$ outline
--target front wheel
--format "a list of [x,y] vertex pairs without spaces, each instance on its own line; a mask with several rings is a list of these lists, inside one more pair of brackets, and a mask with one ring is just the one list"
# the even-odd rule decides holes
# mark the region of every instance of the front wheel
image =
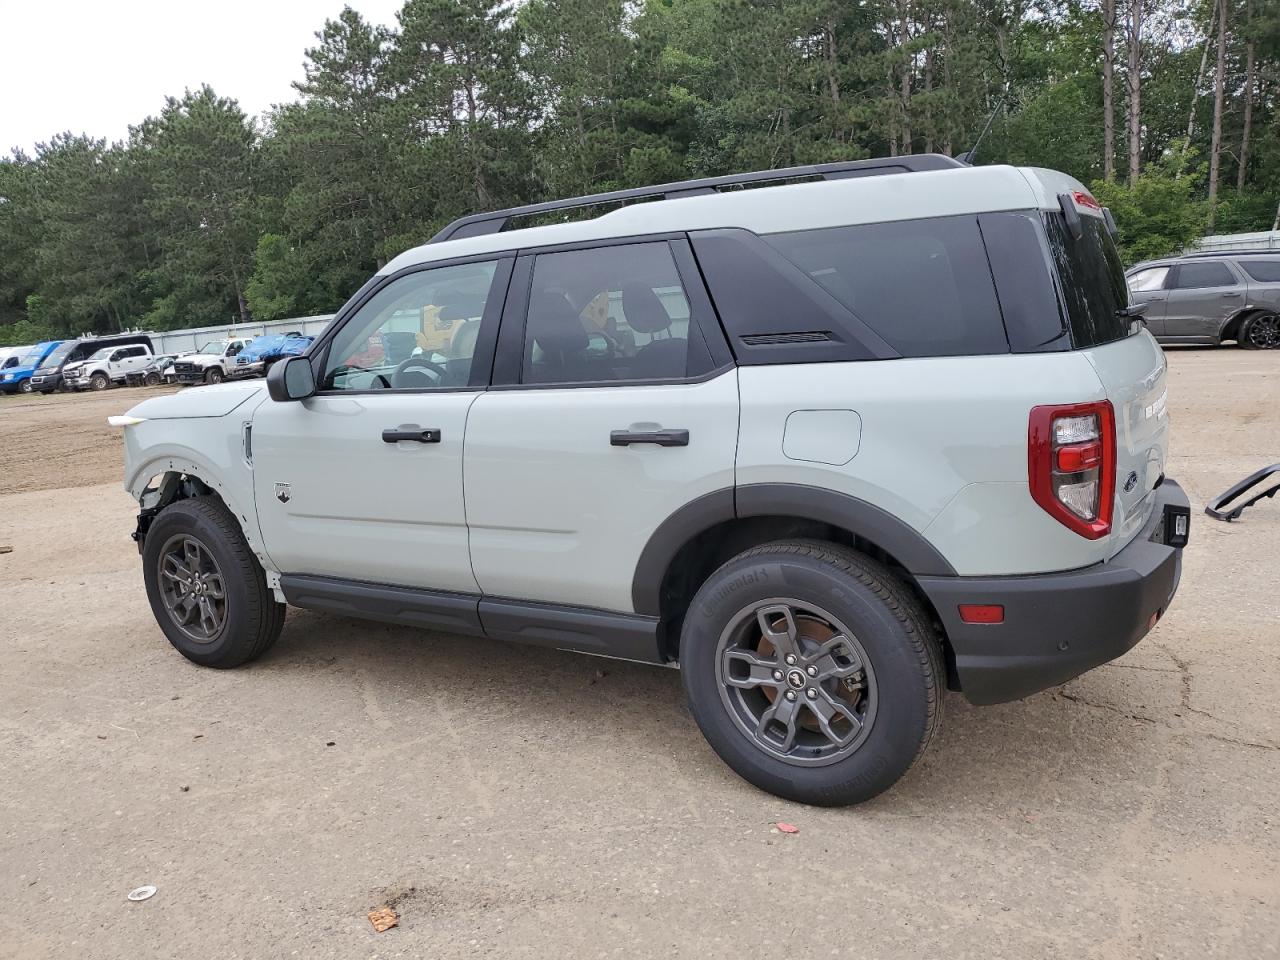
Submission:
[[1253,349],[1275,349],[1280,348],[1280,315],[1273,313],[1259,313],[1250,318],[1245,324],[1241,331],[1239,342],[1241,346]]
[[159,385],[162,379],[159,373],[152,372],[145,375],[144,384],[149,387]]
[[30,379],[25,379],[20,382],[19,391],[24,394],[29,394],[33,392],[33,388]]
[[91,377],[90,384],[91,389],[95,391],[101,391],[107,389],[110,385],[110,381],[108,377],[105,373],[97,372]]
[[204,379],[207,384],[217,384],[222,382],[224,378],[222,369],[218,367],[211,367],[206,373]]
[[939,725],[944,674],[938,644],[920,603],[886,567],[850,549],[816,540],[766,544],[743,553],[720,568],[701,586],[686,615],[680,643],[680,664],[691,711],[712,748],[738,774],[756,786],[787,799],[818,805],[844,805],[866,801],[893,785],[924,751]]
[[213,497],[199,497],[175,502],[160,512],[149,527],[143,549],[144,580],[154,616],[171,644],[186,658],[205,667],[231,668],[257,658],[276,641],[284,623],[285,605],[277,602],[266,582],[264,571],[249,547],[234,517]]

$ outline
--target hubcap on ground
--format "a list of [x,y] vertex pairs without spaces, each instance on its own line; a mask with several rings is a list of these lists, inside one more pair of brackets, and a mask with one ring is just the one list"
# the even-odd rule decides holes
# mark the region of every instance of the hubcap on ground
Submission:
[[208,549],[194,537],[178,534],[165,543],[158,560],[159,585],[163,604],[172,621],[184,634],[197,643],[210,643],[218,637],[226,623],[227,607],[224,581],[219,567]]
[[729,620],[717,646],[716,667],[722,701],[739,729],[763,751],[786,762],[801,765],[821,765],[834,762],[856,751],[864,742],[874,721],[876,709],[876,685],[873,669],[863,647],[848,628],[824,610],[812,604],[788,598],[775,598],[745,607]]
[[1280,315],[1272,314],[1255,319],[1249,326],[1248,337],[1249,341],[1253,346],[1266,349],[1271,349],[1280,346]]

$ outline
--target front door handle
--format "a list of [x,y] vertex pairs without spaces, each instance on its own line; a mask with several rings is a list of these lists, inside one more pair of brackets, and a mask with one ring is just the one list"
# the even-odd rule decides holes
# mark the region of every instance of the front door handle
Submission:
[[437,428],[423,428],[415,424],[403,424],[396,428],[387,428],[382,431],[382,440],[386,443],[395,443],[401,441],[409,441],[421,443],[441,443],[441,430]]
[[660,429],[651,431],[613,430],[610,435],[610,442],[612,446],[628,446],[632,444],[647,443],[670,447],[681,446],[687,446],[689,442],[689,431],[685,429]]
[[1228,292],[1221,295],[1224,298],[1236,298],[1242,296],[1242,294],[1238,292]]

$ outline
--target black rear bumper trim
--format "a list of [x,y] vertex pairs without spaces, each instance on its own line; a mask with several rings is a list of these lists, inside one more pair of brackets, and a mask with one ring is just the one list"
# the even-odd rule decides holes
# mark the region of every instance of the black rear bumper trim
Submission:
[[[1177,589],[1181,572],[1181,548],[1164,544],[1166,506],[1188,510],[1188,498],[1176,482],[1168,479],[1155,490],[1156,504],[1144,529],[1109,561],[1075,571],[1019,577],[918,577],[918,582],[938,612],[953,651],[961,690],[970,702],[981,705],[1012,701],[1063,683],[1092,668],[1122,656],[1144,637],[1154,621],[1165,614]],[[1002,624],[967,624],[959,618],[958,604],[1003,604],[1006,616]]]

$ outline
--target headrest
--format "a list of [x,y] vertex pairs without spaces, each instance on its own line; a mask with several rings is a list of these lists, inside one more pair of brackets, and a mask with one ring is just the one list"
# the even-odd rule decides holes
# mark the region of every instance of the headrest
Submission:
[[589,345],[588,337],[578,313],[571,305],[562,293],[542,292],[532,298],[529,313],[529,328],[533,331],[535,343],[545,352],[563,354],[584,350]]
[[635,283],[622,286],[622,305],[628,327],[639,333],[652,334],[668,329],[671,321],[659,298],[652,288],[645,284]]

